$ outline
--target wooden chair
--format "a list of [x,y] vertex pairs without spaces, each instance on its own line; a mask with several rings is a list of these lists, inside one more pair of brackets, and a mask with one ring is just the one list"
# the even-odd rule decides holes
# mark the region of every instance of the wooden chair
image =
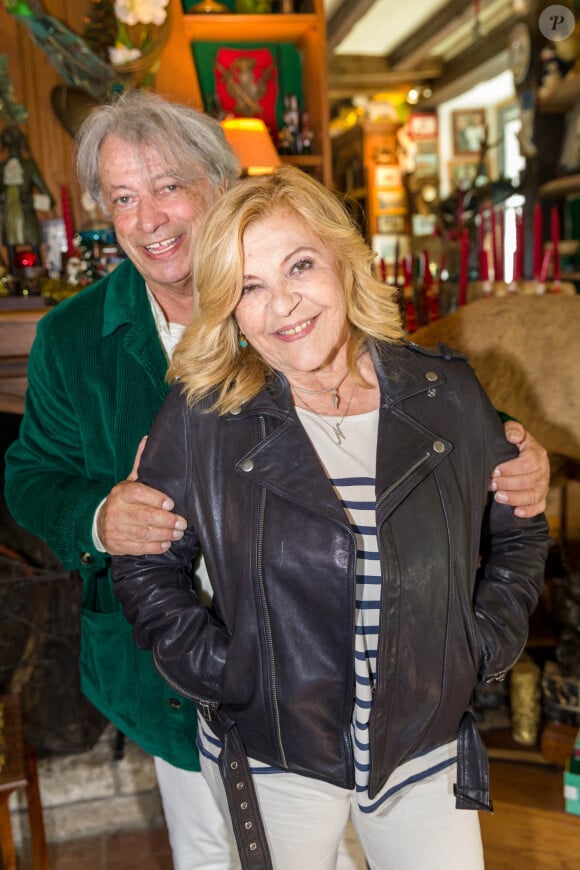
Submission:
[[14,695],[0,696],[0,849],[3,870],[16,870],[17,864],[8,802],[11,793],[18,788],[24,788],[26,792],[34,870],[49,870],[49,864],[37,771],[36,756],[33,748],[25,744],[22,735],[22,720],[19,698]]

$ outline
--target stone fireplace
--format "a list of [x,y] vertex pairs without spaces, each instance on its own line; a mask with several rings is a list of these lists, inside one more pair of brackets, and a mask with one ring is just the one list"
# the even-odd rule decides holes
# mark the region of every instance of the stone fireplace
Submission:
[[[135,745],[121,739],[118,733],[81,694],[78,664],[80,649],[80,579],[75,572],[67,572],[43,542],[17,525],[9,514],[3,497],[4,481],[4,455],[9,445],[17,436],[21,418],[19,414],[0,413],[1,492],[0,497],[0,694],[17,694],[21,701],[25,739],[35,747],[39,761],[39,777],[47,840],[67,839],[128,827],[153,827],[161,825],[163,820],[152,760]],[[15,791],[10,800],[15,840],[18,844],[28,837],[24,796]]]

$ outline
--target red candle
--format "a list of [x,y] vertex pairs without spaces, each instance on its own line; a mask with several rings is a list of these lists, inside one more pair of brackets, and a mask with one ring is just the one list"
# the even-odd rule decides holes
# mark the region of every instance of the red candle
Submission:
[[405,319],[405,326],[408,333],[414,332],[417,327],[417,321],[414,300],[414,295],[412,283],[412,274],[413,262],[412,253],[405,257],[402,262],[404,281],[403,296]]
[[551,210],[551,230],[553,249],[553,279],[555,283],[559,283],[561,276],[559,251],[560,237],[559,212],[557,207],[553,206]]
[[545,284],[547,279],[549,265],[552,253],[552,249],[546,248],[543,258],[540,270],[539,279],[539,284]]
[[464,229],[461,233],[460,240],[460,256],[459,279],[458,305],[465,305],[467,301],[468,267],[469,245],[468,231]]
[[381,257],[379,262],[380,274],[380,280],[384,283],[386,283],[387,277],[387,270],[386,263],[385,259]]
[[533,279],[537,281],[540,277],[542,262],[542,212],[540,203],[536,203],[534,207],[533,224]]
[[488,254],[486,250],[482,249],[479,255],[479,270],[480,274],[479,276],[481,281],[489,281],[489,271]]
[[74,234],[70,204],[67,188],[63,185],[61,187],[61,204],[67,244],[67,256],[72,257],[74,250]]

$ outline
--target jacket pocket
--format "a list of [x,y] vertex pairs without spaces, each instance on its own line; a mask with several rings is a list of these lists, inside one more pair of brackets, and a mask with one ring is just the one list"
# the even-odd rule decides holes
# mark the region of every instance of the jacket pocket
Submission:
[[121,611],[110,613],[98,613],[84,609],[81,613],[82,624],[81,643],[81,671],[84,690],[95,705],[118,725],[130,731],[141,728],[146,717],[151,720],[161,713],[161,700],[164,693],[164,684],[153,665],[151,651],[138,649],[133,639],[132,629]]

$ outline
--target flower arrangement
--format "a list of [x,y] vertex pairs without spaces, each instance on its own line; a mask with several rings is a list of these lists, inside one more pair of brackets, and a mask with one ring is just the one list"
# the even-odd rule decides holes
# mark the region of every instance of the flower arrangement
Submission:
[[115,45],[109,48],[109,56],[112,66],[121,66],[147,55],[158,41],[158,30],[165,22],[167,18],[167,8],[169,0],[115,0],[114,9],[117,22],[117,31]]

